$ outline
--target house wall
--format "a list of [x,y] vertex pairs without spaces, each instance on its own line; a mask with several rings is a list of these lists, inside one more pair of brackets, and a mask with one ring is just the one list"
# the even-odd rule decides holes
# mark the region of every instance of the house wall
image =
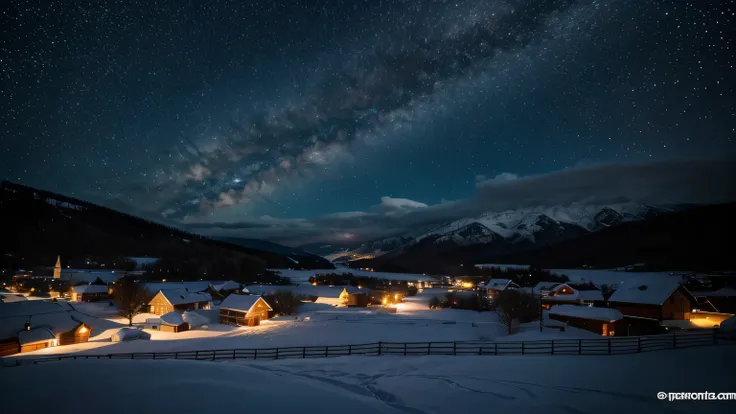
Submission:
[[315,303],[325,304],[333,306],[339,305],[343,302],[338,298],[318,297]]
[[160,292],[149,302],[149,312],[158,315],[162,315],[166,313],[174,311],[174,307],[166,300]]
[[367,294],[352,294],[348,296],[347,306],[352,307],[367,307],[369,303],[370,299]]
[[47,348],[50,345],[48,341],[43,341],[43,342],[21,345],[20,348],[20,353],[25,353]]
[[259,321],[265,320],[269,318],[269,309],[264,300],[261,299],[256,302],[246,315],[246,317],[258,318]]
[[562,315],[550,314],[548,318],[564,322],[571,326],[589,331],[601,335],[609,336],[610,332],[613,331],[615,335],[619,335],[626,334],[618,332],[616,324],[602,321],[580,318],[573,317]]
[[75,329],[71,331],[62,333],[56,336],[60,339],[58,345],[67,345],[87,342],[91,333],[91,329],[85,325],[82,324]]
[[260,321],[259,317],[248,317],[245,312],[231,310],[225,309],[220,309],[220,323],[223,324],[239,326],[255,326],[259,325]]
[[611,307],[615,308],[625,315],[637,316],[641,317],[654,319],[661,320],[661,307],[654,305],[635,304],[615,303],[611,303]]
[[209,302],[196,302],[194,303],[182,304],[173,306],[173,310],[180,312],[190,311],[191,310],[204,309],[208,309],[209,307]]
[[6,356],[18,353],[20,349],[20,346],[17,338],[13,338],[0,341],[0,356]]
[[692,304],[686,295],[682,291],[681,289],[677,289],[673,293],[662,305],[662,310],[661,319],[670,320],[689,320],[692,308]]
[[80,295],[78,300],[84,302],[99,301],[108,299],[109,297],[108,293],[104,292],[106,293],[83,293]]
[[163,324],[159,325],[159,330],[162,332],[174,332],[172,333],[183,332],[189,330],[189,326],[187,322],[177,326],[165,325]]
[[711,303],[719,312],[732,313],[736,313],[736,297],[715,296],[711,296],[707,298]]

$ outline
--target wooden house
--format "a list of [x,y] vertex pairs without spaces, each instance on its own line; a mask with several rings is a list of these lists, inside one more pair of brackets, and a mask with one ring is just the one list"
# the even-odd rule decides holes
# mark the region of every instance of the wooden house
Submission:
[[624,316],[616,309],[583,306],[569,305],[554,305],[549,311],[549,319],[554,320],[561,321],[571,326],[605,336],[626,335],[622,323]]
[[698,302],[687,289],[681,285],[678,278],[662,276],[654,278],[649,278],[641,282],[634,282],[629,286],[621,286],[609,298],[609,307],[617,309],[624,315],[641,317],[660,320],[689,320],[693,308]]
[[12,303],[0,304],[0,355],[8,355],[20,352],[28,352],[48,347],[68,345],[87,341],[90,334],[91,328],[75,318],[75,312],[65,304],[40,301],[22,301]]
[[273,311],[272,307],[260,296],[254,295],[249,295],[231,294],[223,300],[220,306],[220,323],[239,326],[258,326],[262,320],[268,319],[270,311]]
[[487,282],[482,282],[477,285],[479,291],[483,296],[492,297],[496,296],[507,289],[520,289],[520,286],[516,283],[509,279],[491,279]]
[[714,291],[694,292],[693,293],[699,300],[699,302],[707,302],[712,305],[713,309],[701,309],[701,310],[722,312],[727,313],[736,313],[736,289],[729,287],[725,287]]
[[107,285],[101,285],[85,284],[87,285],[73,286],[71,294],[71,301],[86,302],[106,300],[110,298]]
[[188,323],[184,321],[182,314],[177,312],[170,312],[160,316],[160,321],[158,329],[163,332],[171,332],[175,333],[189,330],[190,327]]
[[209,309],[211,305],[211,294],[200,292],[189,292],[185,290],[175,289],[173,290],[165,289],[159,291],[152,299],[149,303],[149,312],[158,315],[162,315],[173,311],[181,312],[199,309]]

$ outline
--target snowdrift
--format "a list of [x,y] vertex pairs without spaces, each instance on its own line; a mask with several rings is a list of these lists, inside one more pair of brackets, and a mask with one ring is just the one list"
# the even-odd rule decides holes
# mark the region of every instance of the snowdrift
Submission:
[[148,340],[151,336],[150,334],[139,329],[131,328],[121,328],[120,330],[112,334],[111,339],[112,342],[120,342],[139,339]]

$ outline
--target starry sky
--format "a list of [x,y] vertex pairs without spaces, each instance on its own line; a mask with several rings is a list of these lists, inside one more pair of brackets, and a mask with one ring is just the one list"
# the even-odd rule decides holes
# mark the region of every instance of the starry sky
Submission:
[[[0,178],[61,193],[213,235],[260,237],[288,244],[384,237],[404,224],[425,225],[487,210],[521,207],[526,201],[507,194],[483,195],[488,188],[563,180],[566,184],[605,170],[588,184],[560,190],[567,196],[554,202],[570,202],[593,193],[607,196],[683,202],[723,201],[731,196],[702,183],[730,185],[731,163],[719,158],[734,153],[736,130],[734,33],[736,5],[735,1],[639,0],[473,0],[443,1],[319,0],[26,1],[11,0],[0,12],[0,127],[2,131]],[[677,195],[660,188],[695,188]],[[413,217],[418,210],[443,213]],[[632,171],[653,173],[641,180]]]

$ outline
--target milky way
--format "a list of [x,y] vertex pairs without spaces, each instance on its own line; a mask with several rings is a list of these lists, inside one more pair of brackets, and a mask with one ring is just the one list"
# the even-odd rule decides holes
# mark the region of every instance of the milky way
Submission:
[[15,2],[3,14],[4,47],[1,64],[4,138],[2,175],[7,179],[66,193],[151,217],[193,223],[255,220],[259,217],[314,218],[330,213],[377,211],[384,200],[404,197],[426,205],[475,196],[476,182],[506,172],[522,175],[544,174],[583,163],[633,161],[639,162],[733,151],[734,124],[732,34],[725,29],[735,22],[733,2],[545,0],[439,2],[315,1],[282,3],[213,1],[201,6],[176,2]]

